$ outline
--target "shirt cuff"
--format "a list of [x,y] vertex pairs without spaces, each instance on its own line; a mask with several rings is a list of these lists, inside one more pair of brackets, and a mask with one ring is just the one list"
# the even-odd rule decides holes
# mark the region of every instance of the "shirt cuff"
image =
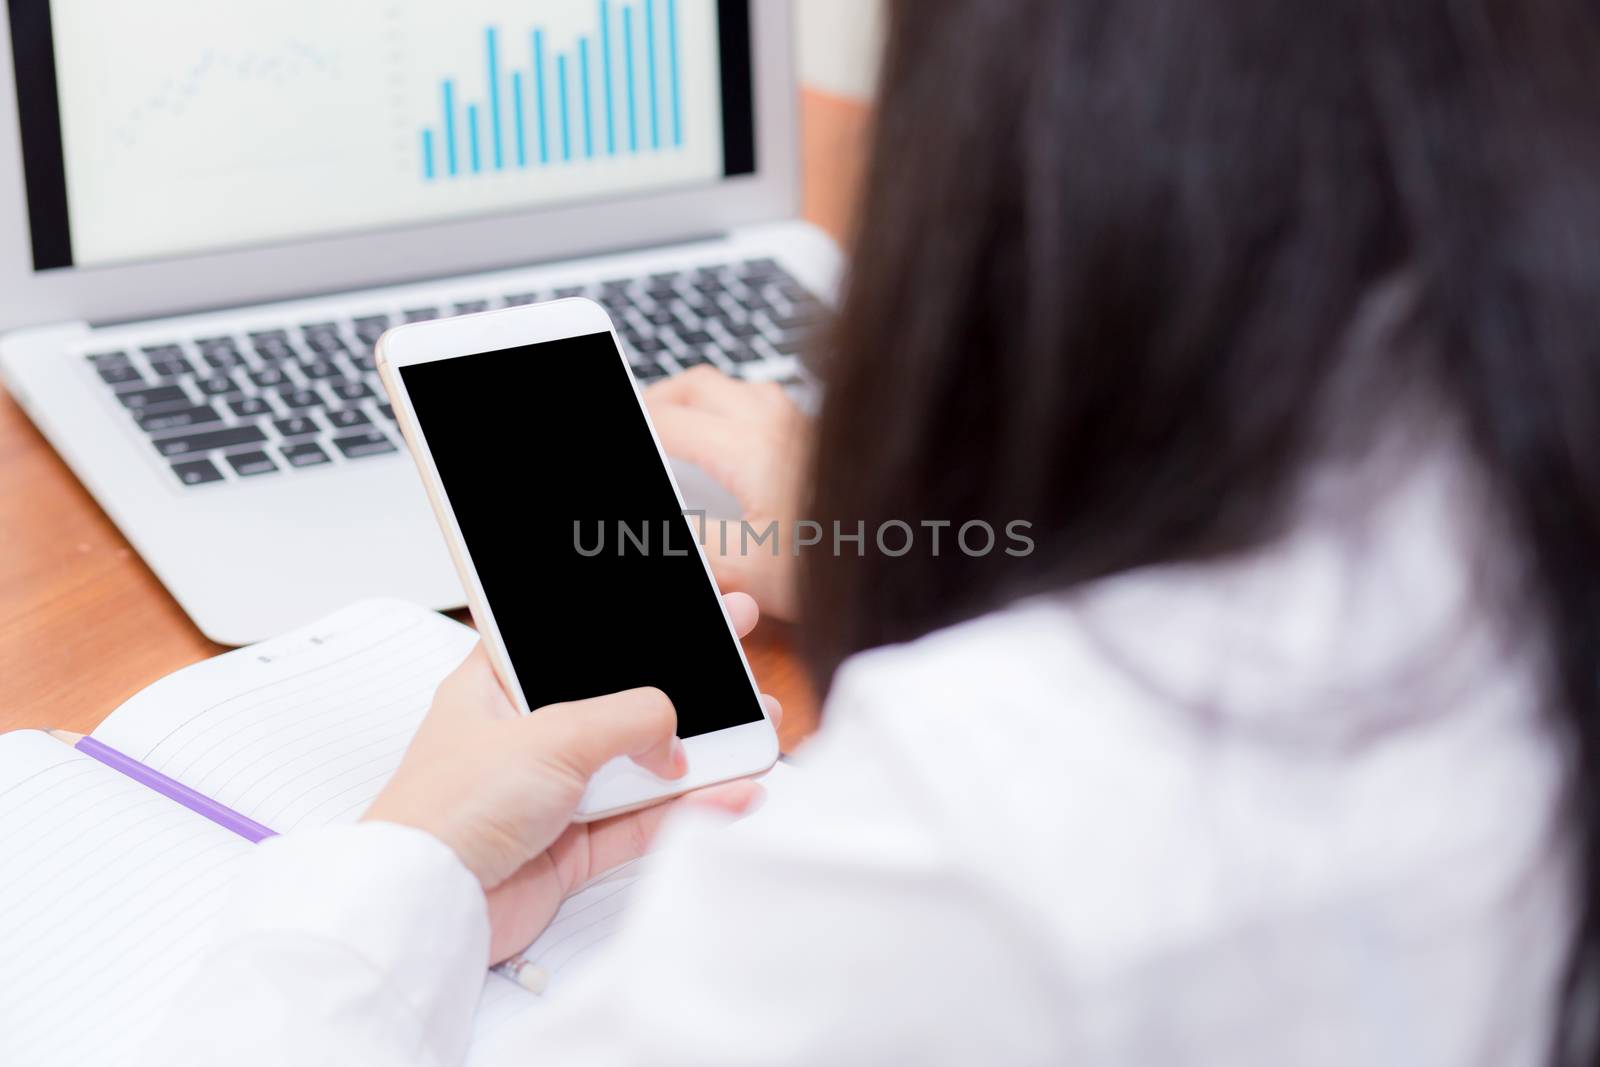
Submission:
[[222,942],[259,935],[313,938],[338,945],[373,968],[416,1017],[423,1033],[439,1036],[445,1048],[465,1045],[487,966],[490,939],[486,900],[480,884],[446,845],[419,829],[375,821],[288,834],[263,841],[248,862],[252,868],[235,883],[239,887],[222,929]]

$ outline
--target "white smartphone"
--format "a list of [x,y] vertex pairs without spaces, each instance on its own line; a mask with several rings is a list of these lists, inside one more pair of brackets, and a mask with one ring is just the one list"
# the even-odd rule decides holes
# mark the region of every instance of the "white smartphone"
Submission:
[[460,575],[475,622],[503,685],[522,712],[641,686],[658,686],[673,700],[690,767],[683,779],[663,780],[625,759],[612,760],[590,783],[577,817],[587,820],[638,808],[691,789],[763,772],[778,758],[777,738],[661,446],[606,311],[594,302],[576,298],[401,326],[384,333],[376,348],[377,365]]

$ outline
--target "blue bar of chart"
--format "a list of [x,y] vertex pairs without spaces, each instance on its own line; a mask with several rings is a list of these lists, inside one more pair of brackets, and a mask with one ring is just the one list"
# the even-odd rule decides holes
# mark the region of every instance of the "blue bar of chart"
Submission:
[[562,166],[671,151],[684,146],[677,0],[596,0],[594,29],[576,35],[564,49],[543,26],[518,27],[507,33],[494,25],[482,29],[482,72],[452,72],[439,79],[437,117],[420,129],[418,173],[425,183],[447,182],[495,173]]

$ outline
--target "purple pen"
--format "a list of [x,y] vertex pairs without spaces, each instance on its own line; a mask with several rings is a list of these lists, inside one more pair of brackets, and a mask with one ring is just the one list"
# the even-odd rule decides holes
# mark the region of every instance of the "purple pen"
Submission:
[[52,730],[51,735],[71,745],[78,751],[167,797],[216,824],[254,843],[277,834],[270,829],[90,736],[81,736],[66,731]]

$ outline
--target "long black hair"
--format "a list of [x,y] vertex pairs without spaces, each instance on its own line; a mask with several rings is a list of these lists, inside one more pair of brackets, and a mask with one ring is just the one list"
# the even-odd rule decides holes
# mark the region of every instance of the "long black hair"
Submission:
[[[1496,507],[1517,592],[1502,605],[1507,626],[1533,626],[1548,647],[1546,702],[1571,751],[1569,831],[1579,858],[1579,912],[1553,1058],[1560,1064],[1600,1064],[1587,1026],[1600,969],[1600,527],[1600,4],[1579,0],[894,0],[869,171],[844,302],[820,363],[827,390],[817,432],[812,516],[855,524],[931,518],[1032,521],[1033,553],[808,555],[800,588],[808,656],[823,690],[845,656],[972,617],[1015,598],[1153,564],[1219,557],[1265,543],[1279,528],[1297,483],[1337,425],[1351,438],[1379,432],[1374,392],[1424,391],[1462,426]],[[1342,344],[1366,299],[1400,277],[1411,296],[1394,345]],[[1342,388],[1353,372],[1369,390]]]

